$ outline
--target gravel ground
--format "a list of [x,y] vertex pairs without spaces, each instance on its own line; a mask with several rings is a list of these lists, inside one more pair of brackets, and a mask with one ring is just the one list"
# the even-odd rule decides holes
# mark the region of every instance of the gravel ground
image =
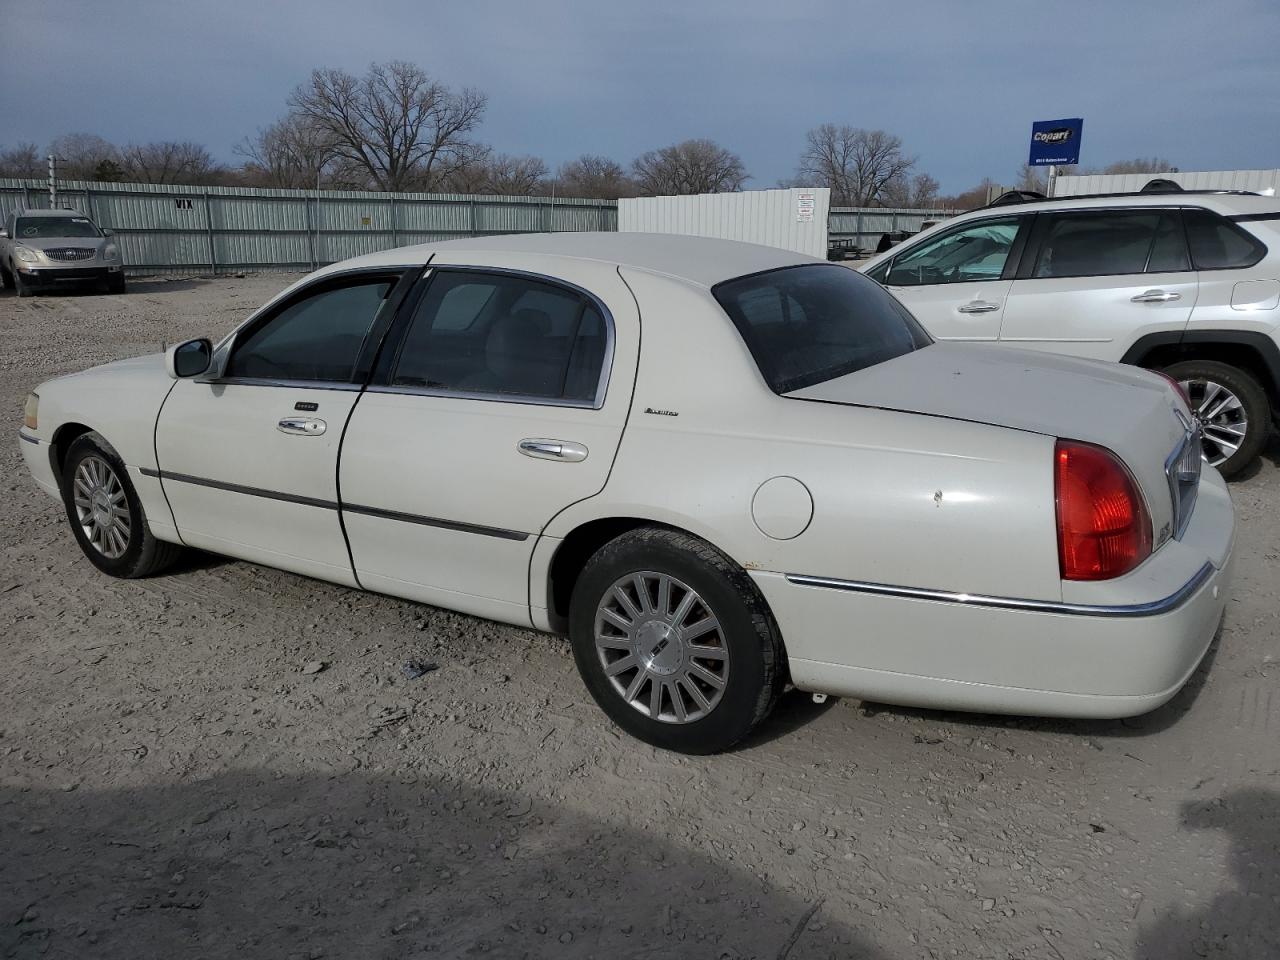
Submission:
[[[59,508],[25,476],[16,442],[4,443],[0,626],[0,957],[357,958],[486,955],[506,957],[1095,958],[1267,957],[1280,955],[1280,444],[1273,442],[1256,472],[1232,488],[1239,515],[1237,584],[1218,643],[1195,680],[1166,708],[1129,722],[1050,722],[899,709],[845,700],[818,705],[794,692],[755,739],[729,755],[696,759],[660,753],[617,734],[587,698],[563,640],[201,554],[161,578],[123,583],[101,576],[80,555]],[[44,378],[205,333],[222,334],[292,277],[132,283],[128,296],[0,297],[0,399],[16,430],[24,393]],[[411,682],[398,669],[409,658],[440,666]]]

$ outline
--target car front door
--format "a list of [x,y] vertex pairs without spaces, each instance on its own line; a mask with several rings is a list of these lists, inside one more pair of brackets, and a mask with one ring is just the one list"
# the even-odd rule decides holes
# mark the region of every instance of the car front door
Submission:
[[213,379],[178,380],[159,413],[155,437],[160,477],[181,537],[190,545],[345,584],[356,585],[338,515],[336,467],[343,428],[359,396],[379,329],[390,323],[402,270],[343,275],[308,286],[269,309],[241,329],[215,360],[221,368]]
[[372,382],[353,413],[343,446],[339,472],[344,522],[361,586],[507,622],[530,624],[529,567],[533,547],[546,524],[566,506],[600,492],[608,476],[628,413],[638,351],[639,321],[634,301],[616,272],[602,264],[575,265],[577,287],[528,274],[479,268],[433,268],[407,305],[383,351]]
[[1000,343],[1117,362],[1131,344],[1147,333],[1184,329],[1198,297],[1197,276],[1191,265],[1179,209],[1139,208],[1041,213],[1008,299],[1000,335]]
[[974,220],[905,249],[889,263],[881,281],[924,325],[933,337],[940,340],[995,341],[999,336],[1005,303],[1012,282],[1013,254],[1030,217],[1009,215]]

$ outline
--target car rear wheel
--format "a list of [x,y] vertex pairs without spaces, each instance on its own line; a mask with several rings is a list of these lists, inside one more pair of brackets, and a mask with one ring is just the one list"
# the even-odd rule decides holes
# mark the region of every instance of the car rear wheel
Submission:
[[591,695],[612,720],[630,734],[655,746],[684,753],[705,754],[725,750],[744,738],[773,708],[786,680],[785,657],[780,632],[757,589],[743,570],[704,541],[676,530],[642,527],[605,544],[588,562],[574,588],[570,612],[570,637],[577,666]]
[[1163,371],[1179,382],[1189,397],[1191,409],[1201,427],[1203,435],[1203,459],[1229,478],[1236,475],[1256,458],[1265,442],[1271,423],[1269,405],[1265,391],[1255,378],[1244,370],[1219,361],[1191,360],[1173,364]]
[[127,286],[125,276],[121,273],[108,276],[106,283],[106,288],[108,293],[113,294],[125,294],[127,291]]
[[157,540],[150,532],[143,509],[123,463],[113,448],[95,431],[76,438],[68,452],[61,476],[62,493],[68,519],[78,543],[88,559],[99,569],[113,577],[138,578],[159,572],[176,560],[182,550],[181,546]]

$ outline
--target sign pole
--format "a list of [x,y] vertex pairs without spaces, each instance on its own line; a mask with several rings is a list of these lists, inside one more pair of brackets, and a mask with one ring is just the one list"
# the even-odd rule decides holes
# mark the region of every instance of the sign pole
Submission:
[[56,157],[52,154],[47,156],[48,162],[48,189],[51,209],[57,209]]
[[1050,164],[1047,171],[1047,196],[1051,198],[1054,196],[1054,186],[1056,174],[1056,165]]

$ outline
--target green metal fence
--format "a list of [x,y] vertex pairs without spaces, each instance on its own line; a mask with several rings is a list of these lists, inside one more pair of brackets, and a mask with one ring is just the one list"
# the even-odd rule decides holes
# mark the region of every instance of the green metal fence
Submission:
[[[117,234],[128,271],[135,274],[258,271],[302,271],[377,250],[447,239],[495,234],[616,229],[616,202],[568,198],[254,189],[65,181],[58,184],[57,204],[80,210]],[[48,208],[51,201],[44,181],[0,178],[0,217],[15,207]]]

